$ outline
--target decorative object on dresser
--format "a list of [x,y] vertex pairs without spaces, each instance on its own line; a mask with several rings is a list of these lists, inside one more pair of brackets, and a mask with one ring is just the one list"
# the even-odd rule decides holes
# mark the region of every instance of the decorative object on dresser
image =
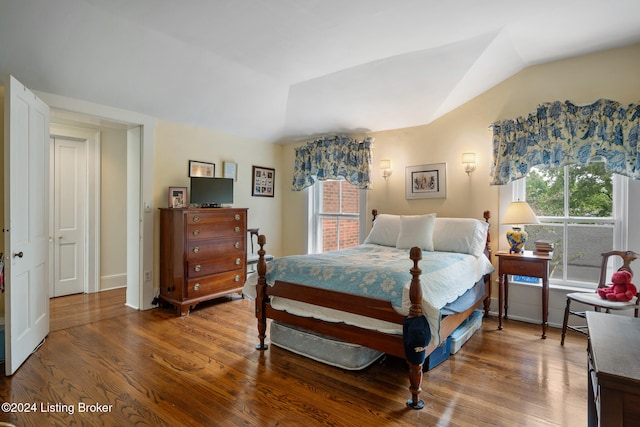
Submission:
[[246,278],[247,208],[209,208],[207,209],[161,209],[160,254],[160,300],[172,304],[185,316],[197,303],[235,293],[241,293]]
[[187,187],[169,187],[168,194],[168,208],[182,208],[187,207],[188,201],[187,191]]
[[271,168],[256,166],[252,166],[252,196],[267,197],[274,197],[275,183],[275,169]]
[[626,426],[637,425],[640,414],[640,366],[638,362],[638,354],[640,350],[640,319],[627,316],[613,315],[605,313],[589,311],[586,315],[587,326],[589,331],[588,358],[588,426]]

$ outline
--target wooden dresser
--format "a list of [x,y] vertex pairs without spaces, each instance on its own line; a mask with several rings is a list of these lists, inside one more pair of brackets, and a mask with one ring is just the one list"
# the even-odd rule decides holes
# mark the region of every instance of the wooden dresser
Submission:
[[586,312],[589,334],[588,357],[588,426],[636,426],[640,417],[640,319],[626,316],[596,312]]
[[174,305],[183,316],[198,303],[233,293],[240,293],[246,277],[247,237],[247,209],[228,208],[186,209],[164,208],[161,212],[160,251],[160,300]]

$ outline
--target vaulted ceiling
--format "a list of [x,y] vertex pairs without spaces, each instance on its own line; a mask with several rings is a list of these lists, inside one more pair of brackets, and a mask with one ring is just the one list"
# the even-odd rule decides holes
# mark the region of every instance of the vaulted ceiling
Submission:
[[0,73],[12,74],[32,89],[142,113],[163,119],[217,130],[270,142],[336,132],[376,131],[427,124],[530,65],[640,42],[639,0],[541,0],[535,1],[483,0],[129,0],[0,0]]

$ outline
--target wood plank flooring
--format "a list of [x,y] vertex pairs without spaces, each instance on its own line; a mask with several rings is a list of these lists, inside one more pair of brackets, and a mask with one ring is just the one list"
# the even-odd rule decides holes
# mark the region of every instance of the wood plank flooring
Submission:
[[[120,313],[81,315],[79,305],[52,300],[52,324],[58,325],[45,342],[12,377],[0,376],[0,402],[35,405],[35,412],[0,412],[0,421],[20,426],[71,425],[232,426],[578,426],[587,424],[586,338],[577,334],[569,334],[564,347],[560,346],[560,331],[551,327],[546,340],[540,339],[540,327],[510,320],[504,321],[504,330],[498,331],[496,318],[484,319],[482,327],[456,354],[424,375],[422,396],[427,406],[419,412],[408,408],[404,404],[409,397],[407,372],[402,361],[387,359],[362,371],[353,372],[327,366],[272,346],[265,352],[256,351],[257,331],[252,302],[236,297],[200,305],[187,317],[178,317],[169,307],[140,312],[126,308]],[[117,306],[122,309],[124,297],[115,294],[98,296],[84,304]],[[59,316],[60,312],[71,312],[74,321]]]

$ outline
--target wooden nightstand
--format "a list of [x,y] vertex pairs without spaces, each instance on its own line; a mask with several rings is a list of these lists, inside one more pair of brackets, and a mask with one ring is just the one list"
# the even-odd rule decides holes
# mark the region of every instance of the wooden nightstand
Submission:
[[508,299],[508,288],[509,284],[508,275],[515,275],[542,278],[542,339],[546,338],[546,331],[548,324],[549,276],[549,263],[553,257],[553,253],[543,254],[536,254],[532,251],[526,251],[517,254],[506,251],[499,251],[495,254],[499,260],[499,325],[498,329],[502,329],[503,307],[504,309],[504,318],[507,319]]

